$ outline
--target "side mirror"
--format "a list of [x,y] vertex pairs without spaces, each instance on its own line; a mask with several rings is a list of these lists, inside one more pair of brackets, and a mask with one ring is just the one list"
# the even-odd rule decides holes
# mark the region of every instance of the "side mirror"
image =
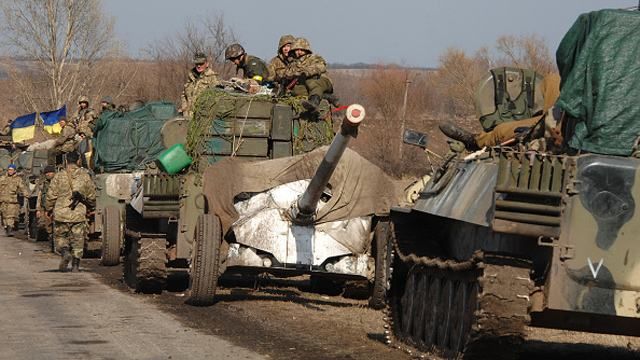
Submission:
[[403,142],[407,144],[414,145],[422,148],[426,148],[427,144],[427,136],[426,134],[411,130],[406,130],[404,131],[403,138]]

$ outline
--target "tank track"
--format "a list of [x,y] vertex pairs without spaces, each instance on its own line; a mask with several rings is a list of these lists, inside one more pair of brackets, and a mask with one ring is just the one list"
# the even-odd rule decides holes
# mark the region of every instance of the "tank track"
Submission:
[[125,265],[129,271],[125,276],[128,284],[138,292],[147,293],[161,293],[166,285],[167,274],[166,265],[166,242],[165,238],[158,237],[158,238],[143,237],[138,239],[132,239],[132,248],[127,259],[129,263]]
[[525,261],[505,256],[477,252],[467,261],[444,260],[412,254],[403,254],[394,238],[394,263],[393,276],[385,310],[385,335],[387,344],[419,357],[428,357],[434,354],[451,359],[514,359],[525,338],[526,328],[530,320],[528,313],[529,297],[532,285],[529,274],[531,265]]

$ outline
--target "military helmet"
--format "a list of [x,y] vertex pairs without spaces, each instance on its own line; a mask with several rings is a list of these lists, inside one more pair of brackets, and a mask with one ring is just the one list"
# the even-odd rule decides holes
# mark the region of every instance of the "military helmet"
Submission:
[[225,58],[228,60],[239,57],[240,56],[244,54],[245,54],[245,49],[239,44],[238,43],[234,43],[227,47],[225,53]]
[[193,59],[193,63],[196,64],[203,64],[207,62],[207,55],[202,52],[196,52],[194,55]]
[[46,166],[45,166],[43,171],[44,173],[55,172],[55,167],[52,165],[48,165]]
[[79,104],[83,102],[87,102],[85,103],[89,104],[89,98],[87,96],[83,95],[81,96],[80,96],[78,100],[78,104]]
[[300,49],[305,50],[312,53],[310,45],[307,39],[300,37],[295,40],[292,44],[291,49],[294,50]]
[[101,102],[109,104],[113,104],[113,98],[110,96],[104,96],[101,100]]
[[293,35],[287,34],[282,36],[281,35],[278,46],[278,51],[279,51],[287,44],[292,44],[296,39]]

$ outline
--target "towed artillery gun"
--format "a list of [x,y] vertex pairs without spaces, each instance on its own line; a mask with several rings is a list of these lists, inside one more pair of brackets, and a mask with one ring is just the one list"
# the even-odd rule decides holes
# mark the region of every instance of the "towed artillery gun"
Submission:
[[[583,15],[564,38],[557,53],[563,82],[561,94],[553,109],[561,109],[564,116],[556,116],[556,111],[548,111],[539,124],[562,132],[561,143],[555,143],[553,133],[511,146],[496,146],[466,156],[462,144],[453,143],[451,153],[422,189],[412,206],[392,208],[394,260],[387,314],[387,342],[412,353],[435,352],[448,358],[515,358],[529,326],[635,336],[640,336],[640,286],[637,230],[640,225],[635,201],[640,195],[637,135],[640,131],[640,109],[635,100],[640,78],[631,68],[637,67],[637,57],[613,52],[611,48],[638,48],[637,37],[632,36],[640,23],[640,13],[620,10],[604,10]],[[598,88],[598,100],[585,116],[580,100],[589,99],[595,90],[583,89],[586,64],[603,64],[589,70],[589,83]],[[596,41],[597,47],[580,46],[582,41]]]
[[[207,169],[204,178],[204,198],[206,212],[200,215],[196,224],[195,241],[191,264],[190,305],[210,305],[214,303],[218,279],[224,273],[269,273],[279,276],[294,276],[304,274],[332,279],[368,280],[374,285],[370,303],[375,307],[382,307],[387,286],[388,269],[388,223],[385,211],[377,211],[375,203],[393,202],[390,192],[390,182],[382,171],[353,152],[345,152],[349,139],[356,135],[358,126],[365,116],[364,108],[359,105],[350,105],[341,128],[328,149],[324,148],[296,157],[254,163],[249,166],[229,161],[218,163]],[[216,179],[215,173],[226,173],[226,180]],[[231,185],[225,187],[223,181]]]

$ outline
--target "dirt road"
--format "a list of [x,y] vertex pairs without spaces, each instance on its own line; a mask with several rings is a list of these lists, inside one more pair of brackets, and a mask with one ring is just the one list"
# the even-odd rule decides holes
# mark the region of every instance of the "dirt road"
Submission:
[[[210,307],[200,308],[186,305],[185,278],[177,274],[170,279],[171,289],[160,295],[134,294],[122,283],[122,266],[100,267],[97,260],[83,260],[84,273],[78,274],[61,274],[56,271],[58,258],[48,253],[45,245],[0,237],[0,303],[5,304],[4,315],[0,316],[0,349],[10,349],[8,353],[0,351],[0,358],[61,358],[71,354],[90,359],[181,359],[258,358],[260,354],[267,358],[280,359],[410,359],[409,355],[383,345],[383,314],[366,307],[366,301],[309,293],[305,281],[262,278],[233,282],[234,289],[221,289],[218,303]],[[532,329],[520,359],[640,359],[640,339],[620,336],[611,336],[538,329]]]
[[0,237],[0,359],[205,359],[210,358],[233,359],[260,359],[264,357],[259,354],[231,344],[217,336],[201,332],[184,326],[171,315],[163,312],[142,299],[121,292],[103,284],[91,272],[77,273],[61,273],[57,271],[58,259],[41,246],[14,238]]

